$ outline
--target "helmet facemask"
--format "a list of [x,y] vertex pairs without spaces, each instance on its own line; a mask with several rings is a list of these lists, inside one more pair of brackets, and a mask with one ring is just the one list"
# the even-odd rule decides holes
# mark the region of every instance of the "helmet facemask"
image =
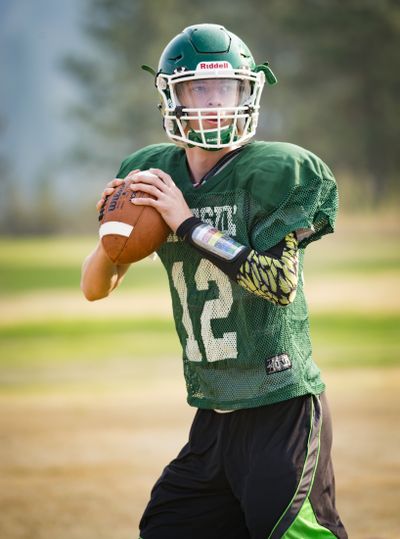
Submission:
[[160,73],[156,79],[157,88],[163,98],[161,108],[164,119],[164,127],[168,136],[174,143],[186,147],[198,147],[208,150],[217,150],[235,145],[244,144],[254,136],[258,121],[260,99],[265,80],[264,71],[255,72],[248,69],[234,69],[225,61],[219,69],[206,69],[201,63],[195,71],[180,70],[171,75]]

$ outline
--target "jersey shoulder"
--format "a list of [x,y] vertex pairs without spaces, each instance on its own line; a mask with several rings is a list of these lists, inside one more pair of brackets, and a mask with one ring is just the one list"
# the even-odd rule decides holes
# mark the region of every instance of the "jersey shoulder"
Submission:
[[251,191],[256,197],[265,200],[265,196],[272,197],[272,201],[276,204],[295,188],[300,188],[308,189],[324,182],[335,182],[334,175],[327,165],[315,154],[306,149],[294,144],[283,142],[255,142],[250,144],[247,152],[245,152],[237,170],[239,176],[246,185],[246,189]]
[[284,164],[289,165],[294,163],[298,163],[308,167],[313,168],[318,172],[320,166],[326,166],[322,159],[312,152],[311,151],[293,143],[273,141],[256,141],[248,145],[250,146],[248,148],[252,158],[256,157],[260,159],[261,163],[265,163],[265,160],[276,162],[276,164]]
[[182,158],[185,152],[174,144],[164,143],[160,143],[147,146],[136,151],[125,158],[122,162],[119,170],[117,176],[123,178],[132,170],[137,169],[145,170],[149,168],[159,168],[169,173],[175,168]]
[[250,194],[252,202],[252,239],[254,247],[266,249],[277,243],[290,232],[301,229],[313,230],[314,233],[302,242],[302,246],[333,230],[338,206],[337,188],[334,176],[327,165],[313,153],[297,145],[279,142],[257,142],[250,146],[244,156],[243,171],[238,170],[237,180],[242,182],[242,188]]

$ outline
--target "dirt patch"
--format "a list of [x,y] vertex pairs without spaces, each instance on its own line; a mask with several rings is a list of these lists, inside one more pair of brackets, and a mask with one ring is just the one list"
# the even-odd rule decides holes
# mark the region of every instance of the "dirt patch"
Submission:
[[141,292],[120,289],[109,297],[96,302],[88,302],[79,291],[36,291],[12,297],[2,297],[0,304],[0,323],[5,324],[16,323],[22,319],[27,322],[54,319],[54,317],[61,317],[65,319],[88,318],[88,319],[105,318],[114,316],[147,317],[172,317],[172,311],[171,302],[168,290],[152,294],[147,291]]
[[[73,386],[60,387],[47,393],[26,395],[11,394],[0,396],[0,429],[2,440],[0,447],[0,537],[13,539],[132,539],[152,485],[165,465],[185,443],[194,410],[185,405],[184,386],[178,361],[166,360],[163,367],[145,375],[142,369],[136,372],[134,365],[127,367],[125,382],[113,380],[112,372],[98,385],[86,390]],[[400,409],[400,369],[326,371],[335,430],[334,447],[338,505],[351,539],[394,539],[400,536],[400,520],[398,509],[400,498],[400,467],[398,418]]]

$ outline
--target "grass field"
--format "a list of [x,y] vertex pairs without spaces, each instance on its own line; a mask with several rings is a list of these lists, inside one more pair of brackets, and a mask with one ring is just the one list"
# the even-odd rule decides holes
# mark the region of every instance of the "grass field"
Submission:
[[[0,537],[7,539],[131,539],[151,487],[159,472],[184,442],[193,411],[185,403],[184,385],[179,358],[179,343],[174,331],[166,278],[159,262],[143,261],[130,270],[122,287],[102,302],[87,303],[79,292],[80,264],[94,244],[95,238],[4,238],[0,240],[0,496]],[[400,520],[397,509],[400,499],[399,417],[400,347],[399,338],[400,316],[400,223],[395,219],[361,219],[340,221],[337,234],[309,247],[305,267],[305,283],[310,309],[314,355],[327,380],[335,422],[335,457],[339,508],[353,539],[394,539],[400,536]]]

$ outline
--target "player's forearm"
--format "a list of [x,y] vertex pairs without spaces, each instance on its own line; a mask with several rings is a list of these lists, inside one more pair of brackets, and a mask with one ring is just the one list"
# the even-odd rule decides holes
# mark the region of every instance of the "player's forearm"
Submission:
[[81,288],[86,298],[90,301],[101,299],[108,296],[112,290],[118,286],[127,270],[130,265],[116,265],[111,262],[105,253],[100,242],[96,248],[85,260],[82,267],[81,284]]
[[246,259],[240,266],[238,273],[236,277],[236,282],[250,292],[270,301],[274,304],[284,306],[288,305],[294,301],[297,289],[298,279],[298,264],[297,241],[294,233],[287,235],[284,239],[284,244],[282,255],[278,257],[271,256],[251,250]]
[[298,243],[294,233],[288,234],[273,253],[261,253],[238,243],[234,239],[210,226],[196,218],[191,218],[181,224],[177,231],[178,236],[187,241],[233,280],[249,292],[265,299],[277,305],[285,306],[290,304],[295,298],[298,280]]

